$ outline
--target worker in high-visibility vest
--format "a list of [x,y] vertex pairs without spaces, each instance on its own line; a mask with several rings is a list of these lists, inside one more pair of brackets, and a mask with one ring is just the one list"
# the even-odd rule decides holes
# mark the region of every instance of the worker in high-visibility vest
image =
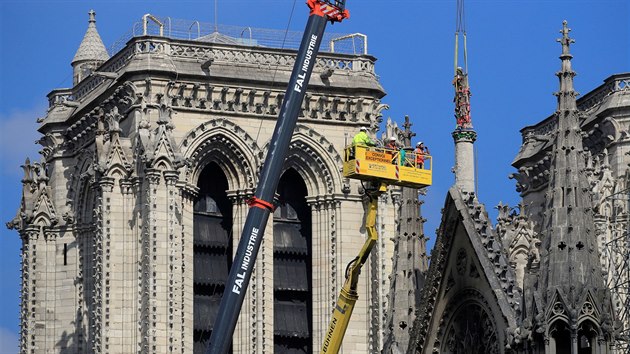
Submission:
[[360,146],[371,147],[376,146],[375,142],[368,136],[366,127],[361,127],[359,132],[353,137],[352,142],[352,147],[346,150],[347,159],[355,159],[355,147]]
[[376,145],[372,139],[368,136],[366,127],[361,127],[359,133],[356,134],[353,138],[352,142],[353,146],[374,146]]

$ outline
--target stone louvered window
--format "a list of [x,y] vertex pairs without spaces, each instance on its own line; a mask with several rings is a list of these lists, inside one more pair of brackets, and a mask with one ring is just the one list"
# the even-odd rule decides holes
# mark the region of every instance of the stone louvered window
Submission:
[[211,163],[203,171],[198,181],[199,193],[194,205],[194,312],[194,353],[205,353],[206,347],[211,334],[221,298],[224,292],[225,285],[232,259],[231,235],[232,225],[232,206],[227,196],[228,182],[223,172],[217,164]]
[[281,354],[289,354],[312,353],[312,314],[311,243],[311,218],[310,210],[305,198],[307,194],[306,186],[300,175],[294,169],[289,169],[283,175],[278,186],[279,204],[274,213],[273,222],[274,250],[274,353]]

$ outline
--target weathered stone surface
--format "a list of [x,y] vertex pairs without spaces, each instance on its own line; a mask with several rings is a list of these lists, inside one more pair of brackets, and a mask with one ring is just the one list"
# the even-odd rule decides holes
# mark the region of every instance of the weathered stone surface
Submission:
[[[18,215],[8,225],[18,231],[23,239],[21,353],[63,352],[68,353],[190,353],[203,347],[203,341],[195,337],[195,226],[195,202],[199,201],[201,175],[205,167],[215,163],[225,175],[233,225],[229,241],[235,250],[248,207],[246,201],[253,195],[295,56],[295,51],[221,43],[184,41],[158,36],[135,37],[109,59],[100,56],[87,58],[87,44],[80,49],[80,61],[91,59],[91,73],[77,78],[72,89],[53,90],[49,95],[50,110],[41,122],[42,163],[24,163],[23,196]],[[362,126],[369,126],[373,135],[387,106],[379,101],[385,94],[374,72],[373,56],[321,53],[292,140],[285,167],[298,173],[307,188],[306,204],[310,211],[310,294],[309,341],[314,351],[318,351],[343,279],[345,266],[358,252],[364,241],[363,206],[358,183],[343,178],[340,171],[344,146]],[[269,353],[275,349],[274,240],[270,231],[263,242],[233,340],[233,351],[240,353]],[[383,333],[392,260],[391,241],[385,238],[371,259],[376,266],[360,280],[359,298],[344,344],[344,352],[380,352],[373,335]],[[392,235],[396,230],[393,198],[382,201],[381,233]],[[97,35],[92,19],[85,39],[92,43]],[[324,82],[319,75],[333,64],[335,69]],[[266,229],[273,230],[272,220]]]

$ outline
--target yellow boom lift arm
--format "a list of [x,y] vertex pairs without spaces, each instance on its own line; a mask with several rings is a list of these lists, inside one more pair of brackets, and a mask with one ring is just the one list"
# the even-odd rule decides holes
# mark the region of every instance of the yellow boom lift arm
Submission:
[[389,184],[418,188],[429,186],[432,182],[431,157],[427,155],[418,158],[413,154],[402,160],[401,155],[394,150],[363,146],[348,146],[345,151],[344,172],[345,177],[367,181],[366,195],[369,198],[364,225],[368,236],[357,257],[350,262],[346,270],[346,279],[332,313],[331,319],[323,341],[321,354],[338,353],[350,320],[358,295],[357,286],[361,270],[378,238],[376,230],[376,219],[378,207],[378,197],[386,191]]
[[366,213],[365,224],[368,237],[365,242],[359,254],[354,260],[350,262],[346,271],[346,279],[334,308],[327,332],[322,346],[321,353],[338,353],[357,299],[358,299],[357,286],[362,267],[368,258],[374,245],[378,238],[375,226],[378,206],[378,196],[387,190],[387,184],[381,182],[377,190],[368,192],[369,201]]

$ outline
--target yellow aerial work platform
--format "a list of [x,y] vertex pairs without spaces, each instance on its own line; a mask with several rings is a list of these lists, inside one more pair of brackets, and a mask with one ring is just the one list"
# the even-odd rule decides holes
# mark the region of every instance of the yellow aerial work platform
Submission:
[[368,235],[358,256],[351,261],[346,269],[346,278],[332,313],[328,329],[325,334],[320,354],[338,354],[356,302],[358,298],[358,293],[357,289],[360,272],[378,238],[376,227],[376,219],[378,207],[378,196],[386,192],[389,184],[418,188],[432,185],[432,160],[431,156],[424,154],[419,155],[411,151],[401,151],[379,147],[357,146],[350,146],[345,149],[343,172],[345,177],[375,182],[366,185],[365,192],[369,200],[364,221],[364,225]]
[[410,151],[403,153],[400,151],[379,147],[357,146],[348,146],[345,150],[345,155],[343,169],[343,173],[344,177],[389,184],[398,185],[415,188],[420,188],[432,185],[432,156],[423,154],[419,158],[416,153]]

